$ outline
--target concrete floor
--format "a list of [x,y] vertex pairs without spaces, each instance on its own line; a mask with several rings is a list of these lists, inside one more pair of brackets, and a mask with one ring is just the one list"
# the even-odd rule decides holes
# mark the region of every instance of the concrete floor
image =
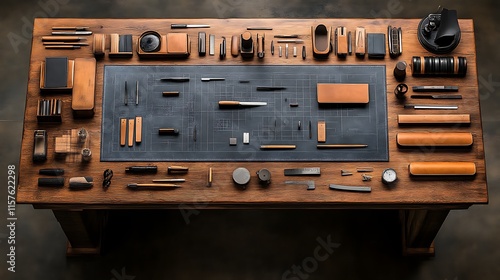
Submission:
[[[500,76],[497,65],[499,59],[496,28],[500,23],[500,8],[496,0],[458,1],[445,0],[441,1],[391,0],[376,1],[350,0],[317,1],[281,0],[270,1],[212,0],[203,1],[117,0],[78,1],[74,0],[28,0],[22,1],[4,0],[0,14],[0,58],[0,75],[2,79],[0,86],[0,133],[2,137],[0,182],[7,182],[6,174],[7,164],[18,164],[30,49],[30,25],[33,17],[109,17],[113,18],[240,17],[367,17],[419,18],[436,9],[438,4],[457,9],[461,18],[474,18],[475,26],[483,124],[490,196],[490,204],[486,206],[475,206],[466,211],[455,211],[450,214],[436,239],[437,253],[434,258],[426,259],[403,258],[400,254],[397,213],[386,211],[300,211],[296,210],[256,211],[225,211],[203,210],[186,225],[179,211],[116,212],[109,218],[112,229],[107,235],[103,256],[88,258],[65,258],[66,239],[51,211],[34,209],[27,205],[17,205],[18,222],[16,234],[17,258],[16,273],[8,272],[6,262],[7,247],[7,227],[0,226],[0,279],[213,279],[476,279],[498,279],[500,256],[500,191],[496,187],[499,181],[500,149],[494,149],[500,138],[499,96]],[[315,248],[329,239],[333,248],[326,260],[317,262],[317,267],[311,261]],[[286,274],[294,265],[301,266],[305,261],[310,269],[299,278]],[[6,189],[0,193],[0,224],[6,221]],[[20,37],[20,43],[12,44],[8,38],[14,33]]]

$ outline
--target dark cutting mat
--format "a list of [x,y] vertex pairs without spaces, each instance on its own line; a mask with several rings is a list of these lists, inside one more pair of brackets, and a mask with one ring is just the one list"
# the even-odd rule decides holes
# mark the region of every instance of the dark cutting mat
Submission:
[[[388,161],[386,82],[385,66],[286,66],[104,66],[104,81],[101,161]],[[370,101],[368,105],[343,105],[319,106],[316,100],[316,83],[369,83]],[[119,145],[120,118],[134,118],[143,116],[143,140],[132,147]],[[368,144],[368,148],[317,150],[317,120],[326,120],[327,144]],[[267,106],[227,109],[220,109],[217,103],[221,100],[254,101],[267,102]],[[297,144],[296,150],[259,150],[262,144]],[[158,136],[158,128],[178,128],[180,133],[176,136]],[[257,86],[285,86],[286,90],[270,92],[255,91]],[[159,80],[166,77],[189,77],[191,81],[184,83],[165,82]],[[162,97],[163,91],[180,91],[179,97]],[[201,82],[202,77],[225,78],[225,81]],[[139,81],[139,105],[135,105],[136,81]],[[125,80],[128,84],[128,106],[124,105]],[[250,133],[250,144],[243,144],[243,132]],[[237,138],[237,145],[231,147],[228,140],[233,137]],[[309,122],[312,123],[312,139],[309,138]],[[291,107],[289,103],[298,103],[299,107]],[[297,128],[300,120],[302,129]],[[250,83],[241,83],[242,79]]]

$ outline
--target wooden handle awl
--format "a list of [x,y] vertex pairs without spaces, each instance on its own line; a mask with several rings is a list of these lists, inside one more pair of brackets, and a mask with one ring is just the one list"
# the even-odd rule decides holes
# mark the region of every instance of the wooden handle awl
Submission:
[[415,176],[472,176],[476,174],[476,167],[475,163],[471,162],[414,162],[409,164],[409,171],[410,175]]
[[473,145],[473,137],[471,133],[464,133],[460,132],[450,133],[418,133],[407,132],[403,133],[398,133],[396,138],[398,145],[405,147],[425,146],[444,147],[465,147]]

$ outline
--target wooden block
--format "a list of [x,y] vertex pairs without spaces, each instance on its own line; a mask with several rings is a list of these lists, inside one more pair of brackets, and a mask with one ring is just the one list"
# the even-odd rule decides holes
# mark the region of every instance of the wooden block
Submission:
[[75,61],[75,83],[73,88],[72,101],[72,107],[73,113],[75,117],[92,117],[94,114],[95,89],[96,69],[96,62],[95,58],[76,58]]
[[129,119],[128,122],[128,146],[131,147],[134,145],[134,126],[135,120],[133,119]]
[[71,149],[71,144],[70,142],[71,140],[69,136],[65,135],[65,136],[55,138],[55,153],[58,154],[65,154],[70,153]]
[[402,133],[398,133],[396,138],[398,145],[405,147],[431,146],[434,147],[465,147],[473,145],[473,137],[471,133],[466,133],[460,132],[450,133],[446,132],[440,133],[421,133],[406,132]]
[[126,137],[127,123],[127,119],[123,118],[121,119],[120,120],[120,144],[121,146],[125,146],[126,142]]
[[343,103],[366,104],[369,102],[369,84],[335,84],[317,83],[317,97],[318,103]]
[[324,121],[318,121],[317,126],[317,132],[318,142],[322,143],[326,142],[326,122]]
[[40,77],[40,88],[42,91],[49,90],[53,91],[57,90],[64,91],[70,90],[73,88],[74,80],[74,65],[75,61],[73,60],[68,60],[67,75],[67,82],[65,87],[55,88],[46,87],[45,84],[45,79],[46,73],[45,66],[45,62],[41,62]]
[[137,143],[141,143],[142,141],[142,117],[136,117],[135,120],[135,142]]
[[412,115],[398,115],[398,123],[401,124],[470,124],[471,120],[470,114],[436,114],[418,115],[414,114]]
[[128,35],[110,34],[110,49],[109,56],[112,57],[128,57],[133,56],[132,35]]
[[105,52],[105,48],[106,36],[105,34],[94,34],[93,39],[93,45],[92,43],[93,48],[93,52],[95,56],[103,56]]
[[409,164],[409,171],[410,175],[415,176],[472,176],[476,174],[476,167],[475,163],[471,162],[414,162]]

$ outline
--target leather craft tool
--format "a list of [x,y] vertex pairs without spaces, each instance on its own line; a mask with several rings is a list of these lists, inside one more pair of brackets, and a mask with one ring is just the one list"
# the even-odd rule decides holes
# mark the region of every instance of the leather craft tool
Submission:
[[207,187],[211,187],[213,182],[213,169],[210,167],[208,171],[207,182]]
[[411,176],[474,176],[476,173],[476,166],[474,162],[413,162],[408,165],[409,172]]
[[76,42],[81,40],[85,40],[85,38],[76,36],[43,36],[42,39],[42,41],[50,41],[71,42]]
[[296,57],[297,57],[297,48],[295,45],[293,48],[293,56]]
[[135,127],[134,129],[135,124],[135,120],[133,119],[129,119],[128,122],[128,146],[131,147],[134,145],[134,133]]
[[368,33],[367,36],[367,49],[368,57],[370,58],[381,59],[385,57],[386,53],[385,34],[381,33]]
[[46,48],[44,49],[80,49],[81,47],[82,46],[72,45],[49,45],[44,47]]
[[395,87],[394,93],[396,97],[396,98],[401,99],[405,99],[406,97],[406,95],[405,95],[408,91],[408,86],[402,82]]
[[346,170],[341,170],[341,176],[352,176],[353,174],[353,173]]
[[401,132],[396,135],[396,140],[398,145],[404,147],[426,146],[441,147],[467,147],[473,145],[473,135],[468,132],[435,132],[431,133],[423,132]]
[[304,43],[304,40],[300,39],[280,39],[282,40],[277,40],[277,43],[287,43],[296,44],[300,44]]
[[341,26],[342,27],[337,27],[335,31],[335,51],[336,55],[340,58],[344,58],[347,56],[348,52],[348,47],[347,32],[346,28]]
[[311,33],[313,49],[313,54],[315,58],[327,58],[331,51],[331,28],[327,28],[324,24],[319,24],[319,25],[311,27]]
[[317,122],[317,141],[321,143],[327,142],[326,141],[326,122],[322,120],[321,120]]
[[285,90],[286,88],[287,87],[277,86],[257,86],[256,89],[258,91],[276,91]]
[[388,28],[388,46],[390,57],[393,58],[400,56],[402,53],[402,31],[401,27],[397,28],[389,25]]
[[388,168],[382,171],[381,180],[384,185],[391,186],[396,183],[397,179],[398,181],[397,173],[394,169],[390,168]]
[[278,34],[273,36],[275,37],[273,38],[297,38],[300,36],[296,34]]
[[375,170],[371,167],[359,167],[358,169],[357,167],[357,172],[362,173],[367,173],[372,172]]
[[412,76],[453,76],[464,77],[467,72],[467,61],[466,57],[456,56],[450,56],[444,57],[440,56],[436,57],[426,56],[413,56],[412,61]]
[[184,182],[187,180],[183,179],[155,179],[151,181],[154,183],[171,183],[180,182]]
[[226,79],[224,78],[201,78],[202,83],[203,82],[216,81],[223,81]]
[[72,27],[68,26],[55,26],[57,27],[52,27],[52,30],[68,30],[85,31],[87,29],[91,28],[90,27],[80,26],[76,26]]
[[125,81],[124,94],[124,105],[127,106],[128,104],[128,86],[127,81]]
[[42,162],[46,160],[47,158],[47,134],[46,130],[35,130],[34,133],[33,155],[33,162]]
[[171,29],[178,29],[195,28],[210,28],[210,25],[204,24],[171,24]]
[[352,34],[350,30],[347,35],[347,40],[348,50],[348,54],[351,55],[352,55]]
[[139,81],[136,81],[136,98],[135,105],[138,105],[139,103]]
[[153,174],[157,173],[157,166],[152,165],[148,165],[146,166],[130,166],[125,168],[125,173],[138,174]]
[[162,92],[162,96],[166,97],[179,96],[180,92],[178,91],[168,91],[166,92]]
[[215,36],[214,34],[210,34],[209,37],[209,54],[210,56],[214,56],[215,54]]
[[260,37],[258,33],[257,35],[257,54],[258,58],[263,59],[265,55],[265,34],[264,34],[261,36]]
[[419,99],[462,99],[462,95],[411,95],[410,97],[412,98]]
[[179,130],[175,128],[160,128],[158,131],[159,135],[177,135],[179,134]]
[[402,82],[405,80],[406,76],[406,69],[407,65],[405,61],[399,61],[396,65],[393,71],[393,74],[396,79],[398,82]]
[[289,54],[289,45],[287,44],[285,44],[285,58],[289,59],[288,58]]
[[143,118],[139,116],[138,115],[135,119],[135,140],[136,144],[142,142],[142,122]]
[[366,32],[365,28],[361,27],[357,27],[356,29],[355,40],[355,52],[356,56],[360,58],[364,58],[366,51]]
[[356,148],[365,148],[369,146],[365,144],[318,144],[317,147],[319,149],[339,149]]
[[412,88],[414,92],[456,92],[460,89],[459,88],[458,86],[413,86],[413,88]]
[[244,133],[243,134],[243,144],[249,144],[250,142],[250,133],[246,132]]
[[188,173],[189,169],[189,167],[179,166],[170,166],[167,168],[167,172],[170,174],[171,173]]
[[276,144],[272,145],[261,145],[260,148],[262,150],[285,150],[296,149],[296,145],[283,145]]
[[367,182],[371,181],[373,177],[369,175],[366,174],[362,174],[362,181]]
[[92,35],[92,31],[54,31],[50,34],[56,36],[63,36],[70,35],[68,36],[75,35]]
[[240,43],[239,39],[240,37],[236,35],[233,35],[231,39],[231,54],[234,58],[235,57],[239,56],[240,50]]
[[181,186],[179,185],[171,184],[151,183],[141,183],[143,184],[136,183],[132,183],[127,185],[128,188],[133,190],[148,189],[162,190],[162,189],[166,190],[171,189],[181,188]]
[[58,168],[46,168],[44,169],[40,169],[39,172],[40,175],[57,176],[65,175],[64,174],[64,169]]
[[72,42],[55,42],[51,41],[49,42],[43,42],[43,45],[46,46],[86,46],[90,45],[88,43]]
[[234,183],[240,187],[244,189],[245,189],[250,180],[251,176],[249,170],[245,168],[241,167],[236,169],[235,169],[232,174],[232,178]]
[[421,105],[405,104],[404,107],[406,109],[425,110],[458,110],[458,106],[452,105],[438,105],[440,106],[434,105]]
[[252,36],[253,35],[249,32],[247,31],[240,35],[240,52],[243,58],[252,58],[254,55],[254,46]]
[[282,57],[282,47],[280,44],[279,49],[279,57]]
[[206,54],[206,33],[204,32],[199,32],[198,35],[198,52],[200,56],[205,56]]
[[247,27],[247,30],[273,30],[273,28],[271,27]]
[[93,187],[93,178],[89,176],[84,176],[86,177],[74,177],[69,179],[69,188],[72,189],[88,189]]
[[220,56],[219,54],[220,59],[224,59],[226,56],[226,38],[224,37],[222,37],[222,41],[220,45]]
[[302,59],[306,59],[306,46],[302,46]]
[[307,186],[307,190],[315,190],[315,182],[311,180],[309,181],[285,181],[284,183],[288,185],[305,185]]
[[125,118],[121,118],[120,121],[120,146],[125,146],[126,142],[126,137],[127,123],[127,119]]
[[188,77],[166,77],[168,78],[163,78],[159,79],[162,81],[173,82],[180,82],[178,83],[189,82],[190,80],[190,78]]
[[268,169],[264,168],[256,172],[259,181],[259,185],[260,184],[264,186],[268,186],[271,182],[271,173]]
[[314,167],[310,168],[298,168],[288,169],[284,169],[284,175],[287,176],[319,176],[321,175],[321,171],[319,167]]
[[92,157],[92,153],[90,149],[88,148],[84,148],[81,150],[82,162],[88,162],[90,161]]
[[57,177],[55,178],[38,178],[38,186],[41,187],[63,187],[64,185],[64,181],[65,181],[64,177]]
[[108,189],[111,184],[111,180],[113,177],[113,171],[110,169],[106,169],[103,173],[103,182],[102,184],[103,188]]
[[249,102],[231,101],[220,101],[218,102],[219,106],[266,106],[267,104],[267,102]]
[[346,186],[342,185],[330,184],[329,187],[330,190],[350,191],[355,192],[371,192],[371,187],[361,186]]
[[459,124],[471,124],[471,118],[470,114],[432,114],[430,115],[398,115],[398,123],[401,124]]

